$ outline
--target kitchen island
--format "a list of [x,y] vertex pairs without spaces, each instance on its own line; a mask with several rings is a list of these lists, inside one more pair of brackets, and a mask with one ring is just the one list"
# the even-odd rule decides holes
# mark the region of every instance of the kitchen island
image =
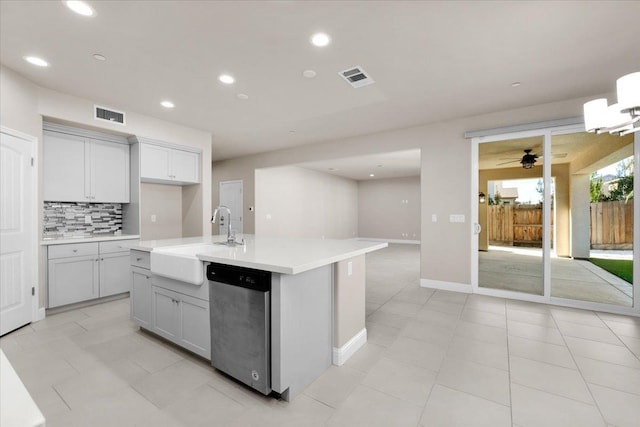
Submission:
[[386,247],[387,243],[351,240],[282,238],[244,235],[244,245],[229,246],[222,244],[227,240],[222,236],[212,236],[135,242],[130,245],[133,276],[131,295],[132,319],[142,327],[210,360],[212,352],[210,321],[215,322],[216,316],[210,312],[210,299],[215,302],[216,295],[209,293],[209,283],[206,278],[207,266],[223,266],[269,272],[270,282],[268,343],[270,388],[287,400],[299,393],[327,369],[331,363],[341,365],[366,342],[365,313],[365,254]]

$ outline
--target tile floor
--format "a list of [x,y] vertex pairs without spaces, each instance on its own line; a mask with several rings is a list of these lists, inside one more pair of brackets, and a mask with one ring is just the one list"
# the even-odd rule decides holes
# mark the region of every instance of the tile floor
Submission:
[[137,330],[128,319],[128,299],[57,314],[1,338],[0,344],[48,420],[47,426],[400,426],[638,426],[640,417],[640,319],[480,296],[429,290],[418,288],[419,247],[407,245],[395,245],[368,256],[367,323],[369,342],[342,367],[332,367],[291,403],[263,397],[211,369],[206,362]]

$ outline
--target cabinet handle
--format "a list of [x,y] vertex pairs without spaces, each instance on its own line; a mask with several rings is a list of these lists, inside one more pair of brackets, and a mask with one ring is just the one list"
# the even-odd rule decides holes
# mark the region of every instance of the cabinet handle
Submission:
[[104,261],[104,258],[100,258],[101,261]]
[[136,258],[136,260],[137,262],[142,261],[142,258]]
[[150,277],[149,276],[145,276],[146,279],[148,280]]
[[79,251],[77,249],[73,249],[73,252],[76,253]]
[[95,262],[99,262],[99,259],[95,259]]

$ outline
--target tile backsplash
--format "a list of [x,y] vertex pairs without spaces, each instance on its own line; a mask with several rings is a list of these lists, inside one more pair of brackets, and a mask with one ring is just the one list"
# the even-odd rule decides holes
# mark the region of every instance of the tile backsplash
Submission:
[[43,228],[43,238],[53,238],[83,236],[89,237],[95,235],[120,234],[122,230],[122,204],[116,203],[50,202],[45,200],[44,205]]

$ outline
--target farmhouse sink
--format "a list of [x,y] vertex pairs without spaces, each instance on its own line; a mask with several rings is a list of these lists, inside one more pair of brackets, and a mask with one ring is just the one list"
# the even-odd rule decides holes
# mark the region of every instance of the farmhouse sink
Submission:
[[226,248],[222,246],[210,244],[198,244],[200,245],[159,248],[153,250],[150,254],[150,268],[152,273],[180,281],[195,285],[202,285],[204,281],[204,271],[203,262],[196,257],[196,254],[205,252],[220,251],[224,251]]

